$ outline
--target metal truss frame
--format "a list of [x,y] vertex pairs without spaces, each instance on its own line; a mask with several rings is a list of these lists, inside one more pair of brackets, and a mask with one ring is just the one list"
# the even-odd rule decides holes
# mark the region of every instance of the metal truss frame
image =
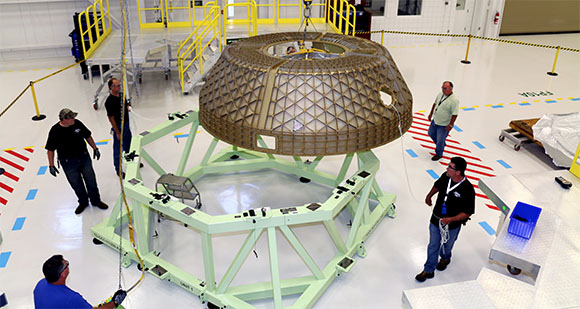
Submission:
[[[127,172],[123,185],[133,220],[132,225],[136,235],[136,247],[149,273],[162,280],[168,280],[218,307],[223,308],[254,308],[248,301],[271,298],[275,308],[282,308],[282,296],[301,294],[291,308],[311,308],[337,276],[351,269],[354,263],[353,255],[366,256],[365,241],[385,216],[395,217],[394,203],[396,198],[394,194],[383,192],[374,178],[379,168],[379,160],[370,150],[353,154],[346,154],[341,168],[336,176],[315,170],[323,157],[317,157],[309,164],[305,164],[299,156],[293,156],[294,161],[277,158],[272,154],[262,153],[232,146],[213,154],[219,140],[214,138],[199,165],[185,171],[199,125],[198,111],[189,111],[185,113],[176,113],[174,118],[134,137],[130,148],[138,155],[131,161],[126,160]],[[212,216],[173,199],[156,199],[150,193],[162,193],[146,186],[139,172],[140,161],[144,160],[160,175],[167,173],[143,147],[186,126],[191,128],[175,175],[188,177],[194,181],[203,175],[255,170],[269,168],[292,174],[334,187],[328,201],[281,209],[262,209],[250,212]],[[157,213],[181,222],[198,231],[201,237],[204,278],[198,278],[157,256],[151,245]],[[94,237],[122,254],[122,263],[126,268],[133,262],[139,260],[126,236],[121,240],[118,230],[126,228],[127,214],[124,210],[123,199],[119,197],[109,217],[90,229]],[[293,231],[293,227],[310,223],[323,223],[338,253],[321,269]],[[267,238],[271,279],[267,282],[235,286],[231,284],[256,242],[264,232]],[[249,234],[238,250],[236,256],[222,278],[216,278],[214,267],[214,251],[220,249],[213,246],[212,236],[233,232]],[[277,228],[281,232],[310,271],[311,275],[287,279],[280,277],[281,264],[277,246]],[[349,211],[352,218],[352,225],[346,239],[341,236],[334,219],[341,211]],[[347,172],[354,158],[359,167],[353,176],[346,178]],[[233,155],[238,155],[239,159],[231,160]],[[372,199],[379,204],[369,203]]]

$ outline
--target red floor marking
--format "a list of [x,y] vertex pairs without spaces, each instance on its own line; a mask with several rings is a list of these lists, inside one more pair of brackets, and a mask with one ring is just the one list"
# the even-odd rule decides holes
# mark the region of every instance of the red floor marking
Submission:
[[427,137],[429,137],[428,134],[424,133],[421,133],[414,131],[409,130],[406,132],[419,135]]
[[25,150],[31,153],[35,152],[33,151],[35,150],[31,147],[27,148],[24,148]]
[[477,183],[480,179],[479,178],[467,175],[465,175],[465,177],[471,180],[477,181]]
[[500,211],[500,210],[497,206],[486,204],[485,204],[488,208]]
[[[479,174],[490,177],[495,177],[495,175],[486,173],[471,169],[467,168],[466,167],[466,171]],[[439,163],[444,166],[446,166],[449,164],[441,161]]]
[[16,176],[12,174],[7,171],[5,171],[5,173],[3,175],[17,182],[19,181],[19,177]]
[[414,126],[415,124],[418,125],[426,126],[427,128],[431,125],[429,123],[425,123],[421,121],[417,121],[417,119],[414,119],[412,123]]
[[486,199],[489,199],[486,195],[478,193],[474,194],[478,197]]
[[8,204],[7,203],[7,200],[1,197],[0,198],[0,203],[4,205]]
[[[446,149],[448,147],[454,149],[471,153],[471,151],[470,150],[455,146],[450,145],[446,145]],[[415,139],[421,141],[430,143],[434,145],[434,143],[430,140],[423,139],[416,137],[412,137]]]
[[21,171],[24,171],[24,167],[21,166],[6,159],[2,157],[0,157],[0,161],[5,163],[6,164],[11,166]]
[[[474,159],[472,160],[480,161],[481,163],[481,159],[463,154],[457,152],[449,151],[445,150],[444,153],[461,156],[465,158]],[[432,147],[428,145],[421,144],[423,147],[431,150],[435,150],[435,147]],[[433,155],[434,155],[434,153],[430,153]]]
[[[414,131],[409,130],[406,132],[410,133],[415,134],[426,137],[430,137],[429,136],[428,134],[421,133]],[[459,142],[454,140],[448,139],[446,139],[446,142],[452,142],[450,143],[460,144]]]
[[[493,168],[479,164],[471,162],[471,161],[466,160],[468,164],[468,166],[471,165],[482,168],[487,169],[493,171]],[[444,155],[444,156],[441,157],[444,159],[450,160],[450,157]],[[446,165],[450,162],[447,162],[442,165]],[[434,155],[434,153],[429,153],[432,155]]]
[[15,190],[11,187],[1,182],[0,183],[0,188],[1,188],[11,193]]
[[411,125],[410,128],[417,129],[418,130],[422,130],[426,132],[429,130],[427,129],[421,128]]
[[6,150],[8,151],[4,151],[20,159],[25,161],[29,161],[29,158],[26,157],[20,154],[15,152],[12,150]]

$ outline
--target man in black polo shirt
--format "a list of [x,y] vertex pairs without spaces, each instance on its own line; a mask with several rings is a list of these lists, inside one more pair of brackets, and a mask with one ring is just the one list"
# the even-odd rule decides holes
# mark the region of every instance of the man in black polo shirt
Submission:
[[59,172],[54,163],[54,152],[57,151],[58,155],[58,160],[64,171],[68,181],[77,196],[79,204],[75,211],[76,214],[81,214],[88,205],[89,199],[91,204],[101,209],[107,209],[109,206],[101,201],[94,171],[92,166],[92,162],[87,150],[85,140],[90,145],[93,150],[93,158],[100,159],[100,153],[91,135],[91,131],[80,121],[75,119],[78,114],[67,108],[63,108],[59,114],[59,122],[54,125],[49,132],[46,146],[50,173],[55,177]]
[[[113,133],[113,157],[115,170],[118,176],[120,168],[119,160],[121,153],[119,148],[119,144],[121,139],[121,129],[123,109],[122,99],[121,84],[117,78],[111,78],[108,83],[110,94],[107,98],[105,103],[108,119],[112,127]],[[129,153],[132,136],[129,125],[129,121],[128,102],[126,105],[125,103],[123,133],[122,139],[123,145],[123,152]]]
[[[453,157],[447,167],[446,172],[441,175],[427,195],[425,201],[428,206],[432,206],[432,198],[435,193],[439,193],[432,214],[429,226],[430,238],[427,253],[427,260],[424,266],[424,270],[415,277],[417,281],[421,282],[434,277],[434,269],[443,271],[451,261],[451,251],[461,229],[461,225],[466,223],[470,216],[474,214],[475,206],[475,192],[473,186],[465,176],[466,164],[465,158],[457,157]],[[437,263],[438,256],[442,257]]]

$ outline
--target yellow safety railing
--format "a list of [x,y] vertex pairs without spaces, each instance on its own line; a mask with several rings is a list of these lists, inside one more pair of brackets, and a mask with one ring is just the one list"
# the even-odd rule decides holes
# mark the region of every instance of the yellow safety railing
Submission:
[[[138,20],[141,28],[161,28],[165,27],[164,21],[166,20],[165,13],[164,4],[163,6],[164,1],[160,1],[158,5],[154,5],[153,7],[141,7],[141,0],[137,0]],[[153,19],[153,22],[148,22],[149,19]],[[147,16],[152,15],[153,16]]]
[[578,164],[579,157],[580,153],[580,143],[579,143],[574,157],[572,161],[571,167],[570,167],[569,171],[577,177],[580,178],[580,164]]
[[326,7],[327,11],[326,15],[327,19],[327,23],[338,33],[341,33],[347,35],[355,35],[356,17],[356,10],[354,6],[350,4],[345,0],[327,0],[327,5]]
[[[234,3],[225,5],[223,11],[226,12],[229,7],[247,7],[247,19],[227,19],[224,14],[224,24],[229,23],[233,24],[242,23],[248,23],[248,32],[249,36],[257,35],[257,8],[255,0],[250,0],[252,1],[241,3]],[[227,27],[224,26],[223,33],[224,37],[224,41],[227,41]]]
[[[222,50],[220,18],[221,14],[219,6],[214,5],[208,8],[207,16],[181,44],[177,52],[179,77],[182,92],[185,92],[185,73],[197,60],[200,66],[199,69],[200,73],[203,74],[203,53],[213,42],[217,40],[220,52]],[[210,32],[214,32],[210,37]],[[209,37],[209,41],[205,39]]]
[[[304,6],[303,0],[298,0],[297,3],[280,3],[280,0],[275,0],[276,6],[276,16],[279,24],[298,23],[302,22]],[[280,18],[280,8],[297,8],[297,17],[293,18]],[[325,0],[320,0],[320,3],[311,3],[311,8],[314,10],[315,7],[322,7],[323,16],[327,11],[325,6],[326,4]],[[320,22],[322,23],[326,21],[326,17],[324,16],[322,17],[310,18],[312,22]]]
[[[78,14],[78,22],[80,33],[80,39],[85,59],[89,57],[103,40],[111,33],[111,24],[109,4],[108,0],[96,0],[94,4],[90,6],[84,11]],[[105,6],[102,2],[105,1]]]
[[180,0],[183,5],[174,5],[175,0],[162,0],[157,4],[152,1],[153,7],[143,7],[141,3],[142,0],[137,0],[138,19],[141,28],[154,28],[175,27],[190,27],[193,23],[194,15],[192,14],[193,10],[193,0]]
[[[284,24],[291,23],[300,23],[303,10],[303,1],[301,0],[296,1],[299,3],[280,3],[280,0],[275,0],[276,2],[276,16],[278,20],[278,23]],[[280,9],[282,8],[297,8],[298,12],[297,13],[298,17],[296,18],[280,18]]]
[[266,18],[261,18],[257,17],[257,20],[258,24],[272,24],[276,23],[277,16],[279,16],[280,15],[276,15],[276,9],[275,2],[271,2],[273,3],[256,4],[256,12],[262,8],[267,8],[267,10],[260,11],[262,12],[266,12],[268,11],[272,13],[270,14],[263,14],[265,15],[269,15],[272,17]]

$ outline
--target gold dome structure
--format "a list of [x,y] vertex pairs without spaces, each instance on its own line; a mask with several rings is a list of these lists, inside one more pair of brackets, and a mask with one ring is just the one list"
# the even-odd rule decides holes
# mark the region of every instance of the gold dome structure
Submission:
[[[256,151],[286,155],[309,156],[319,156],[352,153],[368,150],[390,142],[400,136],[399,125],[402,133],[406,132],[412,123],[412,95],[390,54],[383,46],[368,40],[339,34],[310,32],[304,33],[290,32],[261,35],[238,41],[228,46],[210,72],[200,94],[200,122],[207,131],[219,139],[233,145]],[[289,45],[295,45],[302,44],[298,52],[288,55],[284,53]],[[381,91],[391,96],[391,102],[382,102]],[[271,145],[265,146],[261,140],[269,140]]]

